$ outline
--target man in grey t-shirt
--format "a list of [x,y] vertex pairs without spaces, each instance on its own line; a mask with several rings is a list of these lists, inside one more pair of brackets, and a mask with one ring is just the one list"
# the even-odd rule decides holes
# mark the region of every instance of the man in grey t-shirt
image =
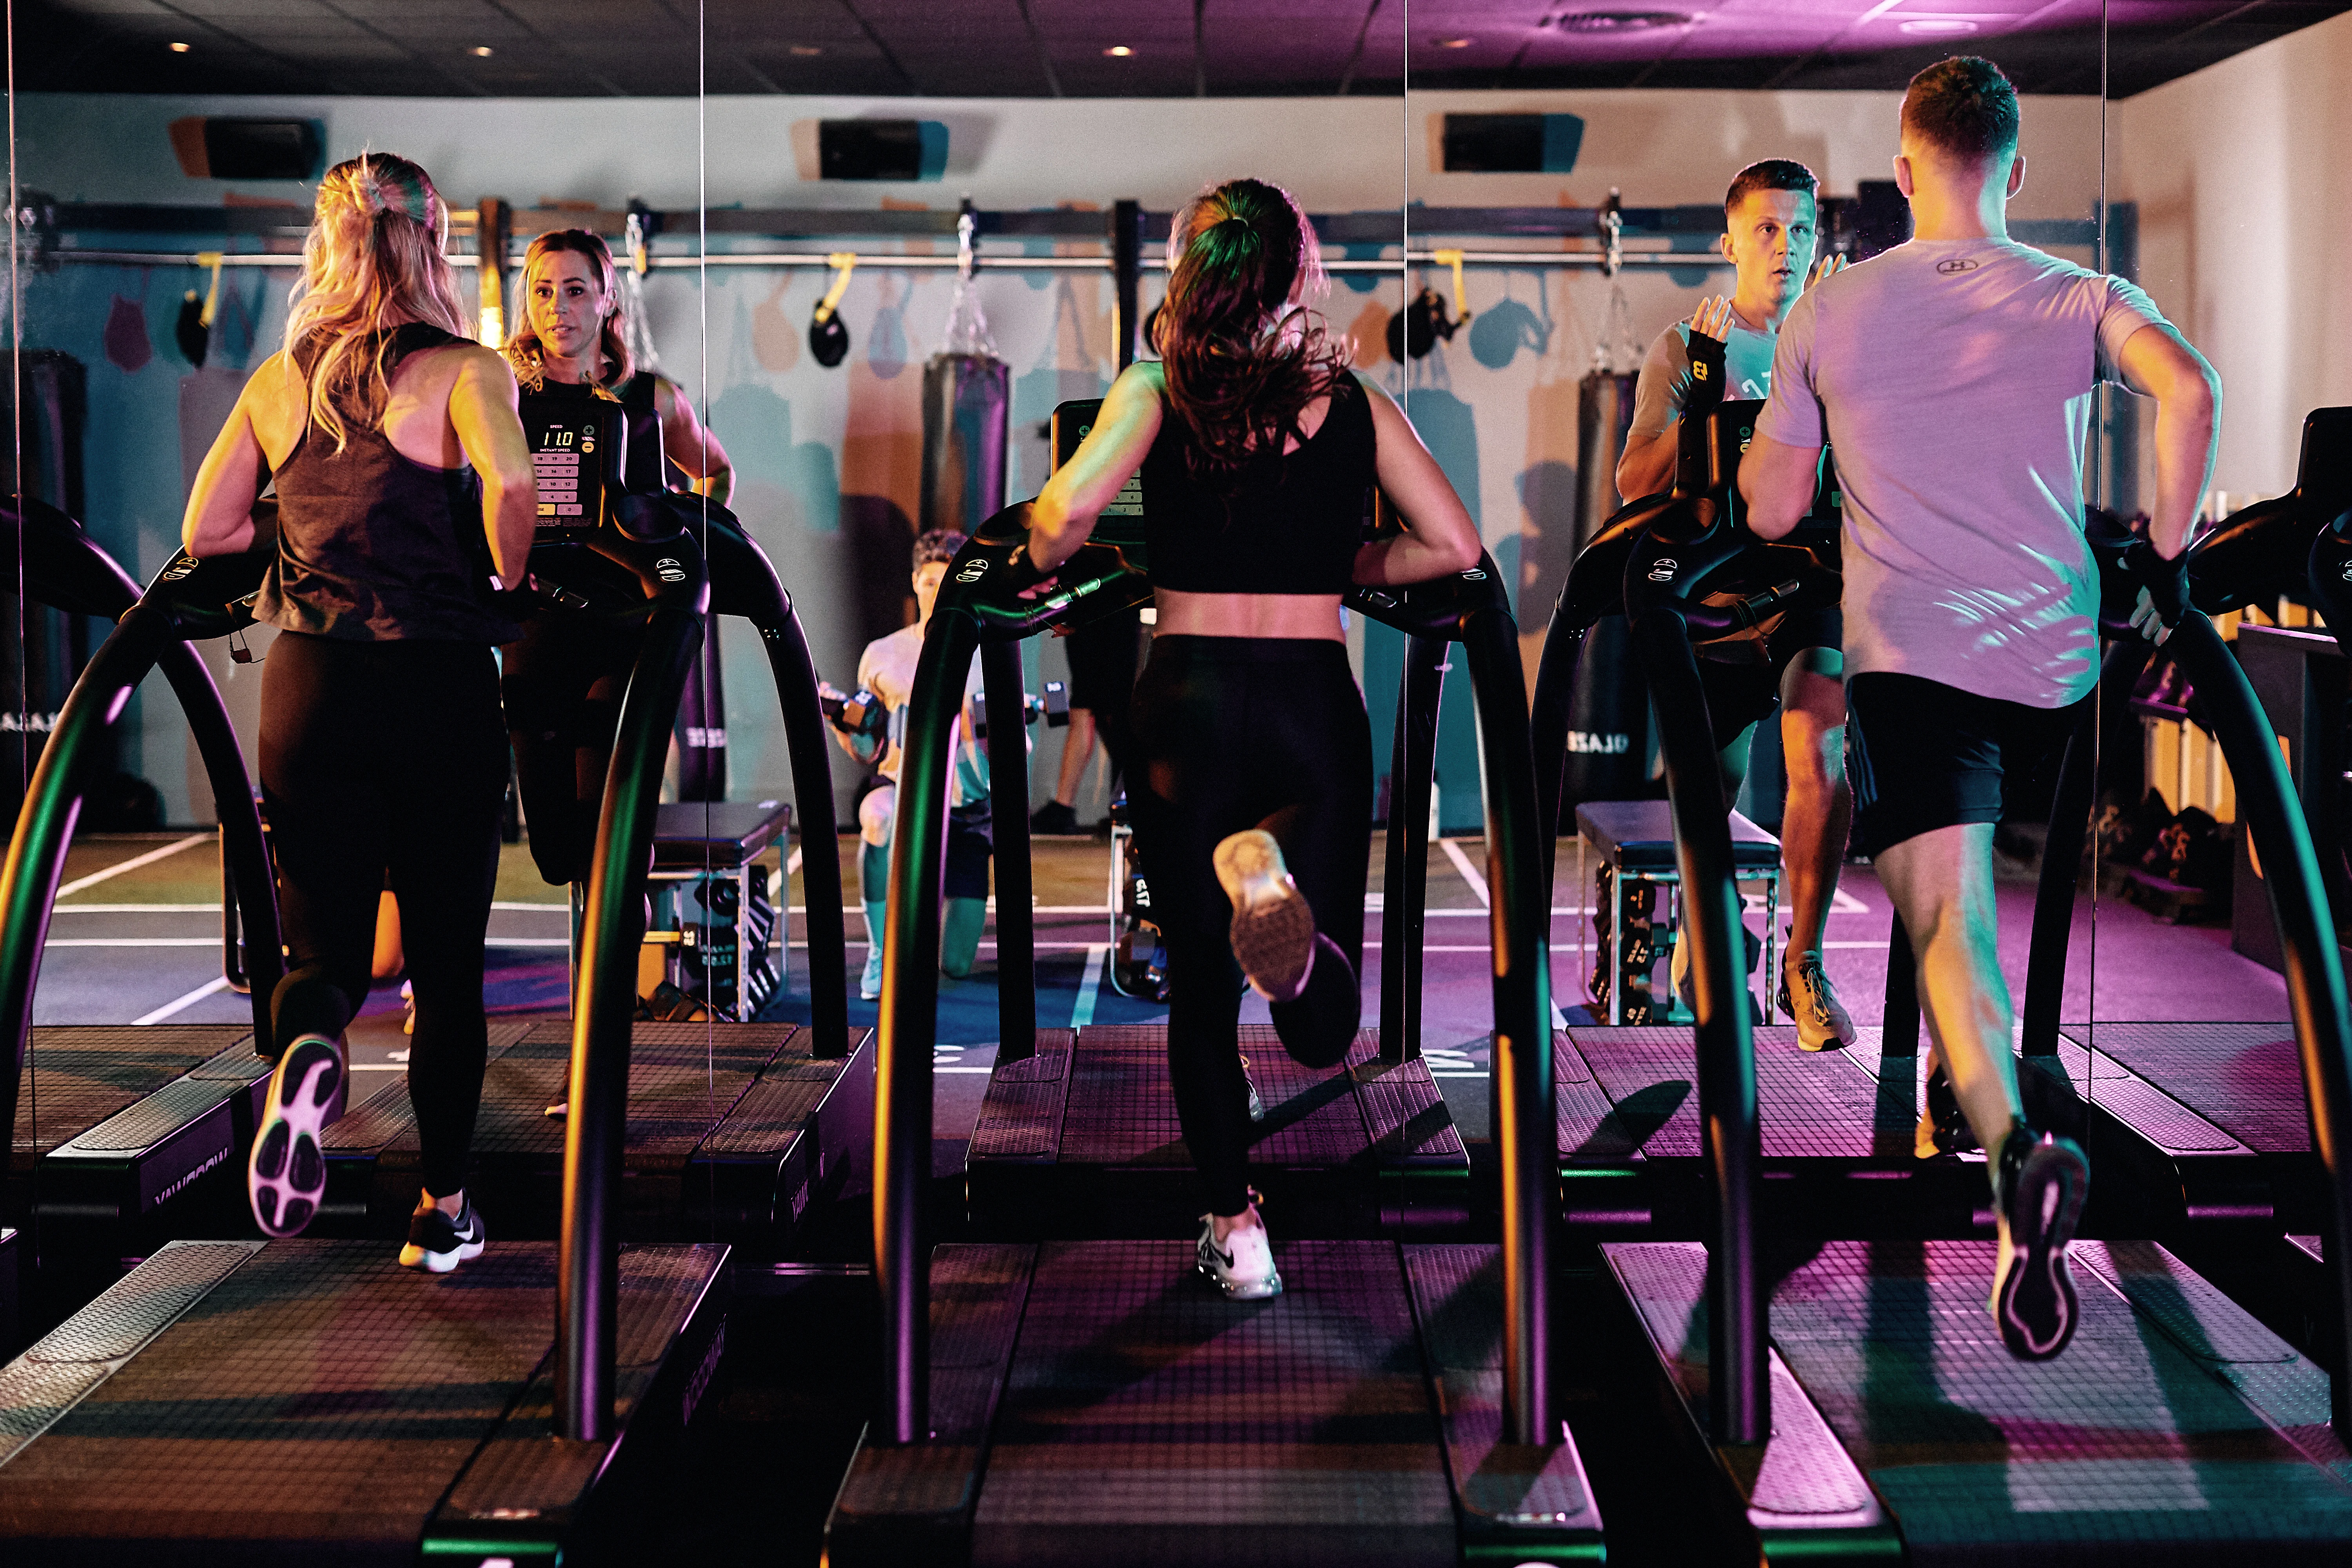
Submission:
[[[1699,668],[1728,800],[1746,777],[1753,727],[1779,708],[1788,783],[1781,828],[1792,922],[1780,984],[1779,1006],[1797,1021],[1801,1047],[1810,1052],[1853,1045],[1857,1030],[1829,981],[1822,961],[1827,920],[1845,848],[1852,805],[1844,765],[1844,706],[1839,608],[1833,605],[1780,616],[1761,643],[1738,646],[1760,657],[1749,664],[1702,658]],[[1669,327],[1653,343],[1637,381],[1635,410],[1615,479],[1620,496],[1636,499],[1671,488],[1684,411],[1703,377],[1720,372],[1725,400],[1763,400],[1769,392],[1778,330],[1805,287],[1843,265],[1833,256],[1816,268],[1818,181],[1801,163],[1774,158],[1743,167],[1727,190],[1723,252],[1737,270],[1734,294],[1703,300],[1690,320]],[[1689,947],[1677,937],[1670,967],[1675,992],[1692,1006]]]
[[1916,237],[1808,291],[1782,325],[1771,395],[1739,476],[1755,532],[1780,538],[1811,508],[1825,439],[1844,499],[1843,602],[1855,848],[1871,856],[1912,941],[1935,1063],[1920,1152],[1953,1146],[1964,1123],[1988,1152],[2000,1242],[1992,1308],[2005,1343],[2021,1359],[2054,1356],[2072,1337],[2076,1304],[2065,1252],[2088,1185],[2080,1147],[2025,1125],[2015,1081],[2011,1000],[1998,964],[1990,847],[2005,767],[2024,765],[2062,739],[2096,683],[2098,579],[2083,531],[2082,456],[2095,384],[2111,379],[2158,402],[2152,538],[2160,557],[2180,557],[2210,468],[2219,405],[2218,378],[2137,289],[2009,241],[2005,205],[2023,183],[2014,89],[1990,61],[1957,57],[1919,73],[1905,96],[1896,180],[1911,203]]

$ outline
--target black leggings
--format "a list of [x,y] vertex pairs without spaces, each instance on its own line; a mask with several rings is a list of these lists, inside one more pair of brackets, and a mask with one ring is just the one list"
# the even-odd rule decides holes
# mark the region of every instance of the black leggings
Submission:
[[1323,939],[1306,994],[1270,1011],[1286,1051],[1303,1066],[1326,1068],[1345,1058],[1360,1019],[1360,967],[1372,803],[1371,742],[1366,712],[1341,643],[1318,639],[1257,639],[1165,636],[1156,638],[1131,706],[1137,763],[1129,783],[1138,843],[1168,952],[1171,994],[1169,1045],[1171,1084],[1184,1135],[1213,1214],[1236,1215],[1248,1205],[1247,1153],[1253,1132],[1236,1038],[1243,978],[1228,940],[1233,910],[1212,866],[1216,843],[1232,834],[1259,826],[1274,834]]
[[587,616],[549,613],[527,618],[524,637],[504,648],[503,696],[514,757],[517,789],[528,827],[530,851],[544,880],[556,886],[587,879],[624,693],[643,644],[642,626]]
[[484,947],[498,866],[508,753],[494,658],[488,646],[422,641],[352,642],[286,632],[271,645],[265,663],[260,730],[261,781],[278,872],[289,972],[271,999],[275,1046],[280,1050],[300,1033],[340,1034],[369,992],[377,908],[388,880],[399,906],[416,1018],[407,1081],[418,1124],[424,1187],[441,1197],[462,1188],[485,1068]]

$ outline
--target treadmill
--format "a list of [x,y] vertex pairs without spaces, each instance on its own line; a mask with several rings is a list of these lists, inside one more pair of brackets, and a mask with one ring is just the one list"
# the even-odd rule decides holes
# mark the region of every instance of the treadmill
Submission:
[[[9,1074],[14,1133],[0,1207],[0,1226],[20,1227],[14,1250],[29,1330],[47,1327],[121,1274],[121,1258],[142,1255],[168,1237],[242,1225],[242,1197],[233,1168],[255,1129],[271,1064],[253,1049],[257,1030],[266,1030],[268,995],[282,970],[274,887],[234,730],[209,672],[186,642],[144,622],[151,633],[114,652],[94,678],[126,692],[150,667],[160,663],[188,719],[192,735],[221,805],[224,881],[253,939],[251,964],[232,969],[253,997],[253,1025],[31,1026],[33,992],[57,879],[38,871],[68,848],[79,798],[26,796],[0,888],[0,1008],[16,1049]],[[69,613],[119,620],[141,601],[139,586],[65,513],[27,498],[20,512],[0,510],[19,545],[27,595]],[[0,1350],[16,1348],[14,1316],[0,1311]],[[102,734],[87,742],[92,758],[112,754]]]
[[[1464,578],[1383,595],[1381,612],[1417,617],[1418,668],[1433,687],[1442,605],[1458,620],[1483,723],[1488,864],[1496,911],[1495,1050],[1503,1213],[1501,1247],[1312,1238],[1277,1209],[1276,1251],[1287,1293],[1270,1301],[1233,1302],[1193,1277],[1189,1241],[1045,1239],[931,1247],[924,1205],[929,1165],[946,761],[970,661],[977,651],[992,686],[1016,676],[1016,640],[1048,624],[1138,602],[1147,589],[1135,511],[1107,514],[1048,593],[1030,601],[991,585],[1026,542],[1027,502],[991,518],[953,562],[927,632],[910,705],[885,941],[877,1120],[876,1277],[882,1306],[882,1403],[835,1500],[825,1552],[832,1568],[900,1562],[1073,1563],[1136,1553],[1202,1563],[1454,1563],[1466,1555],[1513,1563],[1598,1559],[1601,1521],[1549,1381],[1551,1047],[1543,893],[1520,667],[1489,563]],[[1025,1051],[999,1082],[1027,1085],[1039,1125],[1068,1124],[1087,1065],[1083,1030],[1073,1051]],[[1017,732],[999,750],[992,731],[992,769],[1019,757]],[[999,910],[1026,908],[1025,890],[999,885]]]
[[[1437,584],[1350,594],[1348,607],[1405,631],[1410,637],[1396,731],[1381,936],[1381,1017],[1332,1069],[1310,1070],[1292,1062],[1269,1026],[1244,1026],[1243,1050],[1266,1111],[1252,1152],[1252,1177],[1288,1237],[1458,1237],[1470,1223],[1469,1156],[1420,1050],[1422,911],[1428,853],[1425,838],[1442,682],[1453,644],[1491,672],[1517,638],[1500,572],[1488,557],[1472,571]],[[1165,1024],[1037,1028],[1028,859],[1026,755],[1017,727],[996,727],[988,739],[995,844],[1001,1043],[969,1148],[965,1187],[973,1235],[1015,1239],[1190,1237],[1199,1223],[1198,1184],[1178,1126],[1169,1083]],[[969,582],[951,574],[940,604],[983,628],[980,655],[990,708],[1018,700],[1018,639],[1076,626],[1150,601],[1139,476],[1107,508],[1096,536],[1117,562],[1081,591],[1038,605],[998,601],[983,574]],[[1056,466],[1068,460],[1098,414],[1099,399],[1059,405],[1050,425]],[[1013,518],[1017,508],[988,525],[1000,546]]]
[[[618,1219],[625,1240],[720,1239],[772,1259],[799,1251],[813,1222],[844,1192],[869,1134],[873,1100],[873,1030],[849,1026],[841,889],[829,763],[814,666],[793,605],[767,556],[724,508],[686,497],[683,508],[709,555],[709,612],[750,619],[767,652],[793,768],[808,913],[812,1022],[639,1022],[633,1026]],[[575,996],[572,1021],[496,1019],[467,1182],[503,1238],[552,1238],[562,1219],[567,1121],[545,1110],[562,1094],[581,1005]],[[418,1141],[404,1079],[394,1076],[325,1132],[329,1185],[314,1227],[321,1235],[401,1236],[418,1185]],[[587,539],[570,539],[543,527],[530,563],[542,598],[564,612],[604,619],[643,615],[645,590]],[[665,758],[658,749],[631,764],[650,772],[625,774],[616,761],[606,789],[658,790]],[[716,802],[709,810],[719,835],[755,827],[772,814]],[[699,802],[657,809],[655,841],[703,815]],[[621,417],[614,410],[603,449],[621,451]],[[639,510],[648,498],[620,495],[613,480],[614,510]]]
[[[164,1247],[0,1372],[0,1538],[14,1554],[45,1562],[381,1561],[490,1564],[624,1558],[661,1518],[637,1498],[657,1485],[722,1358],[730,1250],[722,1243],[622,1246],[623,1146],[638,934],[661,764],[710,596],[702,550],[677,515],[642,497],[551,547],[543,592],[563,594],[573,556],[589,552],[635,578],[646,638],[625,697],[587,894],[560,1242],[496,1241],[482,1259],[445,1279],[401,1269],[383,1240],[177,1241]],[[149,666],[185,656],[189,638],[231,630],[267,559],[174,557],[78,681],[40,761],[0,890],[9,915],[0,965],[20,1023],[89,755]],[[219,794],[224,804],[250,801],[241,771]],[[14,1062],[0,1094],[16,1095]]]
[[[1603,1243],[1602,1269],[1627,1310],[1620,1332],[1642,1349],[1716,1519],[1746,1553],[1769,1560],[1825,1555],[2017,1563],[2213,1561],[2228,1552],[2267,1563],[2344,1561],[2352,1532],[2352,1392],[2275,1336],[2159,1244],[2116,1238],[2075,1244],[2083,1315],[2071,1348],[2044,1364],[2012,1361],[1985,1319],[1993,1248],[1978,1240],[1790,1235],[1764,1218],[1758,1043],[1739,982],[1729,831],[1691,642],[1709,612],[1694,595],[1710,568],[1753,545],[1738,525],[1733,458],[1752,428],[1753,405],[1723,405],[1686,440],[1685,484],[1643,527],[1623,564],[1624,600],[1658,718],[1696,957],[1697,1099],[1712,1197],[1704,1239]],[[2274,896],[2306,1077],[2328,1139],[2330,1223],[2352,1191],[2352,1173],[2336,1153],[2352,1125],[2352,1049],[2343,975],[2309,839],[2244,677],[2208,621],[2193,615],[2169,639],[2218,721]],[[1702,439],[1708,470],[1695,483],[1686,468]]]
[[[2197,1233],[2183,1242],[2194,1258],[2230,1279],[2234,1294],[2288,1321],[2309,1320],[2304,1344],[2333,1362],[2340,1350],[2331,1326],[2333,1285],[2320,1258],[2330,1179],[2315,1144],[2296,1030],[2281,1023],[2142,1022],[2060,1026],[2057,1014],[2074,885],[2048,868],[2077,863],[2093,804],[2087,742],[2078,739],[2068,756],[2041,884],[2025,1010],[2024,1050],[2063,1059],[2087,1100],[2103,1109],[2160,1097],[2188,1108],[2206,1134],[2174,1155],[2168,1215]],[[2208,616],[2289,597],[2318,605],[2340,647],[2352,629],[2352,406],[2314,409],[2305,420],[2296,489],[2239,511],[2190,547],[2192,600]],[[2306,689],[2287,695],[2302,721],[2287,759],[2314,844],[2322,888],[2340,923],[2352,910],[2338,795],[2345,773],[2343,691]],[[2170,655],[2132,637],[2111,650],[2101,676],[2108,701],[2123,702],[2149,664]],[[2264,1263],[2284,1263],[2297,1300],[2264,1295]],[[2109,616],[2125,611],[2128,589],[2110,594]],[[2256,710],[2265,736],[2281,727]],[[2256,886],[2268,860],[2253,861]]]
[[[1906,986],[1895,987],[1888,1027],[1864,1027],[1853,1047],[1815,1054],[1801,1052],[1794,1026],[1750,1026],[1761,1119],[1759,1190],[1764,1223],[1777,1234],[1815,1234],[1832,1218],[1843,1233],[1874,1237],[1990,1236],[1993,1224],[1981,1161],[1950,1154],[1922,1162],[1912,1153],[1920,1089],[1916,1031],[1900,1026]],[[1564,1220],[1571,1235],[1599,1240],[1633,1237],[1702,1237],[1711,1225],[1717,1173],[1700,1087],[1702,1030],[1688,1025],[1570,1026],[1562,1029],[1554,1058],[1559,1107],[1557,1147]],[[1762,403],[1720,401],[1719,377],[1695,395],[1673,489],[1633,503],[1608,520],[1575,561],[1546,632],[1530,716],[1543,833],[1548,841],[1559,831],[1574,670],[1586,638],[1601,616],[1632,613],[1637,599],[1628,564],[1700,509],[1717,518],[1730,504],[1738,458]],[[1780,542],[1730,534],[1703,556],[1660,557],[1658,586],[1675,589],[1684,657],[1737,662],[1763,657],[1762,638],[1784,614],[1837,599],[1842,588],[1838,514],[1823,505]],[[1728,854],[1746,866],[1755,847],[1734,842]],[[1633,847],[1644,855],[1682,848],[1675,845]]]

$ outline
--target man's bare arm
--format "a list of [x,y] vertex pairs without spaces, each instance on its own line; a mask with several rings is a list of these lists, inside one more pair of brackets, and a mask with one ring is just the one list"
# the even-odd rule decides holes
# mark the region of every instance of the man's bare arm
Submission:
[[2147,323],[2130,335],[2118,357],[2118,368],[2127,388],[2158,403],[2155,438],[2156,495],[2150,511],[2150,536],[2159,554],[2168,559],[2178,556],[2189,542],[2217,452],[2221,403],[2221,382],[2210,364],[2168,323]]
[[1784,538],[1811,510],[1818,490],[1822,447],[1786,446],[1759,434],[1755,437],[1739,464],[1738,487],[1747,508],[1746,520],[1751,531],[1765,540]]

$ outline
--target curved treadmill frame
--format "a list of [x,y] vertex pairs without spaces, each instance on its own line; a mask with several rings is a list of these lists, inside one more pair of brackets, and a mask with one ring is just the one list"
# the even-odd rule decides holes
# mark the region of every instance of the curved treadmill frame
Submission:
[[[9,1419],[0,1421],[0,1533],[54,1557],[111,1558],[134,1538],[151,1561],[312,1553],[331,1543],[338,1561],[551,1561],[622,1548],[636,1512],[618,1505],[690,1419],[724,1350],[724,1246],[618,1247],[614,1234],[639,908],[663,752],[709,598],[701,555],[691,535],[673,528],[643,538],[608,521],[584,545],[635,575],[646,602],[646,647],[628,686],[597,839],[576,1018],[561,1244],[504,1243],[448,1282],[397,1268],[380,1242],[173,1243],[0,1373]],[[170,644],[232,626],[258,568],[249,560],[202,563],[177,558],[124,622],[132,636]],[[86,719],[54,735],[43,769],[70,818],[75,738],[98,732]],[[127,689],[125,654],[75,691],[83,714]],[[305,1440],[302,1466],[274,1462],[287,1440]]]
[[[2205,1560],[2224,1542],[2273,1561],[2339,1561],[2351,1534],[2351,1398],[2159,1246],[2116,1241],[2079,1245],[2082,1327],[2065,1355],[2035,1367],[2011,1362],[1980,1315],[1991,1249],[1969,1242],[1832,1243],[1784,1265],[1777,1285],[1742,1259],[1756,1233],[1754,1165],[1719,1160],[1720,1228],[1708,1244],[1607,1244],[1603,1257],[1707,1466],[1726,1519],[1769,1558],[1847,1551],[1858,1555],[2004,1553],[2013,1561],[2079,1561],[2104,1542],[2137,1560]],[[2208,699],[2271,879],[2299,1038],[2337,1213],[2351,1175],[2336,1154],[2352,1125],[2352,1054],[2345,988],[2315,858],[2249,686],[2207,619],[2193,614],[2168,644]],[[1723,813],[1706,741],[1704,700],[1666,638],[1672,619],[1654,604],[1647,639],[1686,888],[1695,859],[1720,894],[1699,908],[1700,989],[1729,981],[1729,948],[1709,940],[1733,905],[1727,859],[1706,867]],[[1702,1038],[1702,1093],[1710,1077],[1728,1090],[1730,1132],[1752,1139],[1753,1059],[1741,1007],[1711,1064]],[[1640,553],[1626,575],[1629,608],[1643,596]],[[1689,527],[1660,543],[1691,553]]]
[[[1505,1212],[1502,1247],[1402,1247],[1387,1242],[1301,1242],[1277,1247],[1290,1293],[1279,1301],[1240,1304],[1186,1280],[1187,1243],[1142,1241],[930,1249],[922,1203],[930,1160],[931,1078],[947,763],[969,660],[1043,627],[1140,603],[1149,591],[1138,521],[1108,516],[1044,595],[990,589],[1025,546],[1025,505],[992,518],[953,564],[927,632],[910,708],[885,951],[877,1121],[877,1274],[883,1310],[883,1403],[835,1501],[827,1559],[837,1565],[922,1559],[1093,1561],[1205,1505],[1203,1485],[1225,1502],[1219,1525],[1187,1529],[1187,1551],[1201,1561],[1339,1553],[1358,1562],[1411,1561],[1416,1552],[1507,1552],[1514,1562],[1597,1556],[1599,1521],[1547,1382],[1551,1091],[1543,888],[1517,647],[1490,562],[1463,581],[1388,595],[1364,606],[1426,640],[1458,636],[1468,649],[1486,751],[1487,845],[1496,914],[1495,1072]],[[1261,1422],[1199,1414],[1222,1377],[1265,1389]],[[1088,1445],[1082,1428],[1106,1421],[1121,1430],[1113,1447]],[[1390,1413],[1373,1423],[1349,1422],[1357,1394]]]

